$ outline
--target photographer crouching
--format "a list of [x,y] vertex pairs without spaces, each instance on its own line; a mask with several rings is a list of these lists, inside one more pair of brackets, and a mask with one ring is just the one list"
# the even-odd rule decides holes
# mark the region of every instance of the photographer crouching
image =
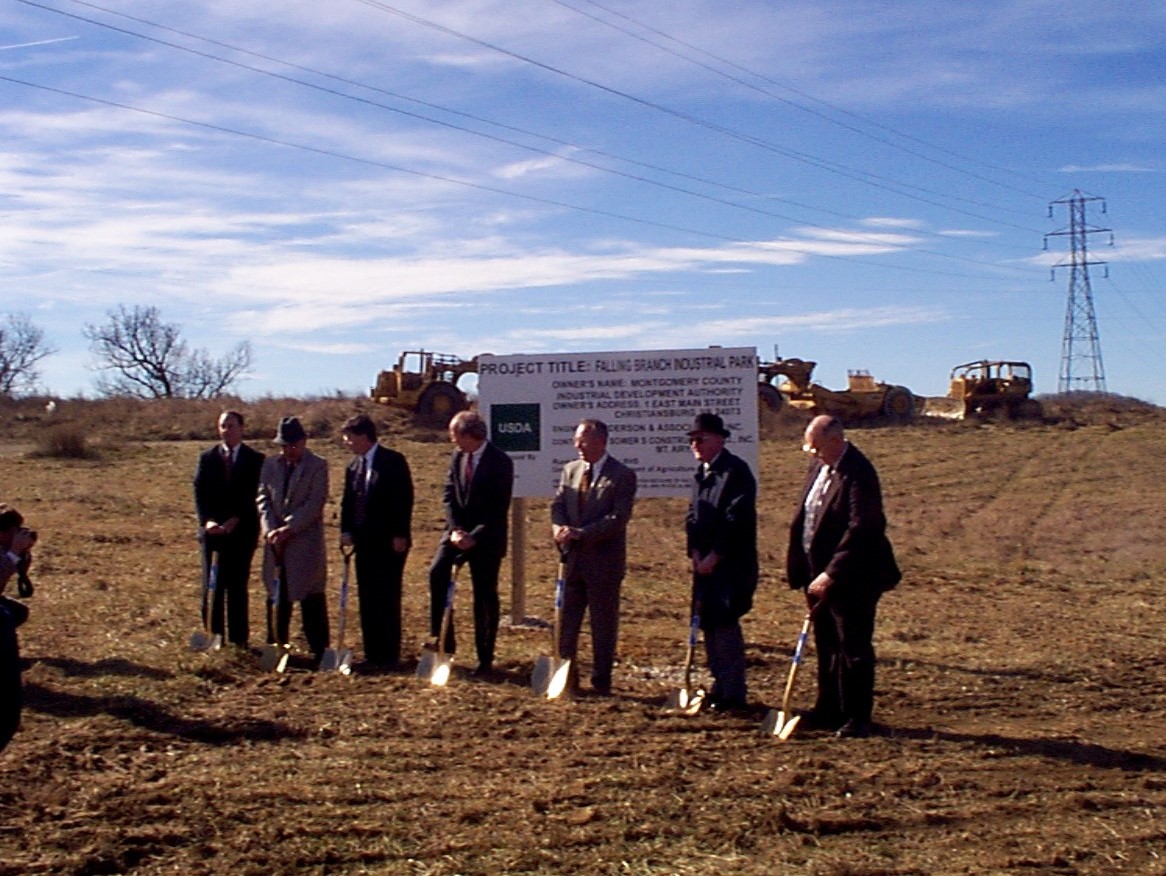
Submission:
[[4,595],[9,580],[15,575],[18,583],[17,591],[20,596],[26,598],[32,595],[32,585],[27,573],[31,563],[31,550],[37,539],[36,533],[23,526],[23,516],[14,508],[0,502],[0,751],[6,746],[19,727],[22,702],[19,648],[16,630],[28,617],[28,609],[21,603]]

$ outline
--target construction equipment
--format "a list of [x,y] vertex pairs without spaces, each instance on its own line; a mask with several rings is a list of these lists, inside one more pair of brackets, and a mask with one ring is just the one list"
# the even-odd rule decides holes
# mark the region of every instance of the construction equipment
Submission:
[[1033,386],[1031,365],[1023,361],[980,360],[956,366],[951,372],[948,395],[944,397],[931,397],[924,400],[923,413],[927,416],[951,419],[962,419],[969,416],[1002,413],[1010,418],[1039,418],[1042,414],[1040,403],[1030,397]]
[[455,356],[420,350],[403,352],[391,370],[379,372],[375,386],[370,389],[370,396],[375,402],[403,408],[413,412],[422,419],[440,426],[446,425],[453,416],[467,407],[467,396],[457,385],[459,378],[468,373],[478,373],[478,358],[464,360]]
[[[813,382],[811,378],[817,362],[795,358],[777,358],[773,361],[759,363],[759,400],[761,409],[777,412],[786,406],[812,414],[826,414],[838,417],[847,422],[880,417],[896,421],[905,421],[913,418],[915,405],[913,395],[906,387],[878,382],[865,370],[848,370],[848,387],[844,390],[832,390]],[[784,379],[775,385],[774,381],[780,377]]]

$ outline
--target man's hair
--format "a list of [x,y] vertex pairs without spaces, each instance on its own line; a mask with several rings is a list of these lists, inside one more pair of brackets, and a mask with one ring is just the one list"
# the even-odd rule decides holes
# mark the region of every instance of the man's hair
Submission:
[[234,410],[225,410],[220,413],[219,419],[221,420],[225,418],[235,418],[240,426],[245,426],[245,418],[241,412]]
[[592,418],[583,418],[579,423],[577,428],[581,427],[585,431],[592,432],[603,441],[607,441],[608,437],[608,426],[604,421]]
[[23,516],[14,508],[4,503],[0,503],[0,532],[7,532],[18,528],[22,526],[24,521]]
[[342,427],[342,432],[351,435],[363,435],[371,441],[376,443],[377,437],[377,432],[375,424],[371,418],[365,414],[359,414],[351,417],[346,420]]
[[479,413],[472,411],[461,411],[453,417],[450,423],[450,429],[457,435],[466,435],[476,440],[485,440],[488,436],[488,428],[484,419]]

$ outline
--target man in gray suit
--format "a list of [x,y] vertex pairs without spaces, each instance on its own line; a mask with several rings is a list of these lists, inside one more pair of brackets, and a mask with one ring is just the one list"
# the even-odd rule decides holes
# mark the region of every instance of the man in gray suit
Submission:
[[[306,448],[307,435],[297,417],[285,417],[280,421],[274,442],[281,447],[279,455],[267,457],[262,465],[257,500],[264,546],[263,577],[270,597],[268,603],[268,644],[287,643],[292,602],[300,602],[304,634],[317,666],[329,644],[329,627],[325,597],[326,557],[323,511],[328,495],[328,469],[326,461]],[[272,611],[276,573],[280,567],[283,571],[276,610]]]
[[610,693],[618,630],[621,583],[626,572],[626,530],[632,514],[636,489],[636,473],[607,454],[608,429],[604,422],[594,419],[582,419],[575,432],[574,444],[580,458],[566,464],[551,509],[553,538],[566,563],[559,658],[571,660],[574,687],[574,661],[584,612],[589,609],[593,650],[592,689],[602,696]]

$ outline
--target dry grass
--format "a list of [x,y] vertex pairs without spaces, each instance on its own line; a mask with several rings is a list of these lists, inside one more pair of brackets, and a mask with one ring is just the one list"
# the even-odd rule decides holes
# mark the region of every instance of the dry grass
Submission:
[[[779,577],[785,531],[804,467],[797,422],[776,423],[762,450],[761,530],[764,578],[746,628],[754,716],[686,718],[662,714],[658,706],[679,677],[687,597],[678,500],[641,501],[633,522],[615,698],[550,704],[533,700],[526,683],[533,658],[547,647],[545,629],[504,628],[499,639],[502,682],[478,683],[459,671],[447,690],[427,689],[408,673],[344,678],[309,673],[300,663],[282,678],[260,674],[251,654],[191,654],[185,644],[196,625],[197,567],[189,484],[197,452],[206,440],[143,445],[124,428],[122,449],[96,460],[7,458],[4,493],[41,533],[32,619],[22,632],[28,701],[24,728],[0,759],[0,874],[435,874],[833,874],[1149,874],[1165,872],[1166,844],[1166,658],[1161,650],[1166,544],[1160,485],[1166,474],[1166,423],[1153,411],[1113,424],[1108,410],[1097,423],[962,423],[855,430],[850,434],[880,468],[894,540],[907,578],[881,607],[878,714],[884,735],[851,744],[804,732],[784,746],[758,736],[759,719],[781,690],[802,608]],[[406,642],[417,642],[425,629],[425,565],[440,531],[439,487],[449,445],[385,413],[389,440],[408,455],[419,487],[414,551],[406,573]],[[529,615],[548,617],[554,568],[543,500],[528,505]],[[348,457],[334,440],[315,439],[335,475]],[[282,405],[248,410],[264,438]],[[217,406],[171,418],[212,425]],[[325,400],[336,405],[332,428],[358,402]],[[811,683],[805,677],[795,697],[804,705]]]

